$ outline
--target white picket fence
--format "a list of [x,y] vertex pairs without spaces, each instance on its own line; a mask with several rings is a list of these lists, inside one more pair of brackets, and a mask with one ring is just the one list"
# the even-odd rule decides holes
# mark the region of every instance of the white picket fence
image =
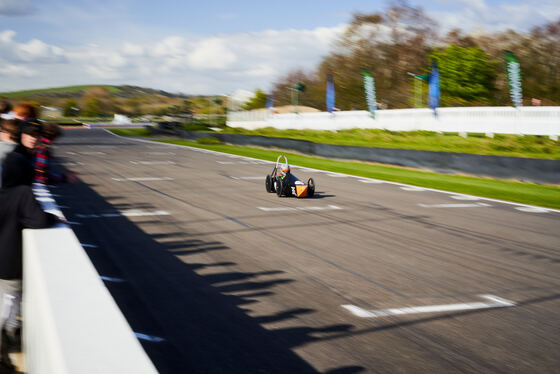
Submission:
[[333,131],[353,128],[376,129],[383,129],[395,131],[409,131],[422,130],[442,132],[456,132],[464,134],[471,133],[502,134],[544,135],[556,140],[560,134],[560,106],[550,106],[546,107],[460,107],[438,108],[436,117],[432,110],[427,108],[382,110],[377,111],[374,118],[366,111],[344,111],[331,113],[325,112],[275,114],[265,111],[229,112],[227,125],[231,127],[238,127],[248,129],[255,129],[265,127],[273,127],[279,129],[304,129],[327,130]]

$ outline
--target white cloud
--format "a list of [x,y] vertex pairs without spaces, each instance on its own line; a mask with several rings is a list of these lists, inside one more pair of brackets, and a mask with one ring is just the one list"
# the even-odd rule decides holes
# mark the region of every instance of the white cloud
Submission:
[[142,46],[136,44],[130,43],[124,43],[124,45],[122,49],[123,54],[127,56],[131,56],[136,57],[143,56],[146,52]]
[[[152,43],[122,42],[115,44],[86,44],[79,46],[54,46],[37,39],[21,43],[15,41],[16,33],[9,30],[0,33],[0,64],[6,62],[19,67],[19,71],[12,69],[13,74],[8,80],[9,72],[5,67],[3,81],[11,90],[72,84],[104,83],[141,85],[173,91],[198,94],[227,93],[239,88],[256,89],[268,89],[271,82],[293,68],[312,69],[328,51],[333,40],[344,28],[340,26],[333,28],[319,28],[312,30],[268,30],[261,32],[220,35],[209,37],[187,37],[172,35]],[[32,79],[25,79],[32,71],[38,74]]]
[[213,38],[204,40],[197,44],[192,53],[189,54],[188,59],[191,66],[196,69],[224,69],[229,67],[237,61],[237,57],[226,45],[226,41],[218,38]]
[[37,39],[33,39],[27,43],[18,44],[15,50],[17,56],[24,61],[37,61],[41,60],[45,63],[45,60],[58,60],[62,59],[64,54],[62,49],[56,46],[51,46]]
[[13,77],[21,77],[28,78],[33,77],[37,75],[36,71],[24,66],[18,65],[9,64],[7,65],[2,65],[0,68],[0,75],[4,76]]
[[12,16],[25,15],[33,13],[35,9],[30,0],[0,0],[0,14],[5,15]]
[[49,62],[56,61],[60,62],[64,60],[64,52],[60,47],[49,45],[37,39],[33,39],[26,43],[19,43],[13,40],[13,39],[16,34],[13,30],[6,30],[0,33],[0,50],[2,59],[12,62]]
[[560,7],[557,0],[527,0],[520,2],[504,1],[500,3],[489,4],[488,0],[458,0],[452,10],[426,12],[433,18],[438,21],[445,31],[455,28],[459,28],[467,32],[482,30],[493,32],[511,29],[518,31],[527,31],[533,26],[556,20],[560,15]]

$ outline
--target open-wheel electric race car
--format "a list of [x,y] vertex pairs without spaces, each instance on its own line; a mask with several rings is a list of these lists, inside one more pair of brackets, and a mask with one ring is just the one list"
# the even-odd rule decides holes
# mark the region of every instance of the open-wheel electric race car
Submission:
[[[286,156],[280,155],[277,159],[275,166],[271,173],[267,175],[265,183],[267,192],[271,193],[276,192],[278,196],[295,196],[299,198],[304,197],[312,197],[315,192],[315,183],[311,177],[306,184],[291,173],[290,167]],[[283,157],[284,163],[279,162]]]

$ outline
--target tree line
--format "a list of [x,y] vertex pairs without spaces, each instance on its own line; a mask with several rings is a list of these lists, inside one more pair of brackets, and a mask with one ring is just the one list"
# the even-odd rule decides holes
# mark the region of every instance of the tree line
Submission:
[[[326,80],[328,74],[333,77],[336,89],[336,106],[342,110],[367,110],[361,71],[368,70],[375,80],[378,101],[383,108],[408,108],[419,104],[418,98],[423,96],[422,106],[426,106],[427,84],[417,80],[429,73],[432,59],[437,60],[441,76],[441,106],[500,106],[511,105],[508,88],[506,68],[503,56],[504,50],[509,50],[516,54],[521,65],[524,105],[560,105],[560,19],[534,28],[530,32],[521,33],[511,30],[493,33],[466,34],[460,29],[451,30],[442,36],[438,31],[437,23],[420,8],[409,5],[405,0],[390,5],[385,11],[371,14],[355,13],[348,28],[335,44],[331,52],[325,56],[313,72],[297,68],[276,80],[271,93],[275,106],[292,104],[294,88],[299,88],[299,104],[325,110]],[[264,92],[258,90],[255,98],[246,105],[245,109],[264,107],[266,101]]]

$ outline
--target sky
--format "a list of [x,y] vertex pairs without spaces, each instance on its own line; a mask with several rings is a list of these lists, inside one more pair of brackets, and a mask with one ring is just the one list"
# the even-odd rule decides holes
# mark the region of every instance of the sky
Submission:
[[[0,92],[86,84],[127,84],[187,94],[226,95],[237,90],[270,90],[274,82],[293,69],[314,70],[323,57],[331,51],[334,43],[356,12],[367,13],[383,12],[390,5],[388,0],[324,0],[320,1],[290,0],[279,1],[211,0],[0,0]],[[445,30],[458,27],[468,32],[513,30],[521,32],[560,18],[560,2],[556,0],[432,0],[419,2],[410,0],[410,5],[419,6]]]

